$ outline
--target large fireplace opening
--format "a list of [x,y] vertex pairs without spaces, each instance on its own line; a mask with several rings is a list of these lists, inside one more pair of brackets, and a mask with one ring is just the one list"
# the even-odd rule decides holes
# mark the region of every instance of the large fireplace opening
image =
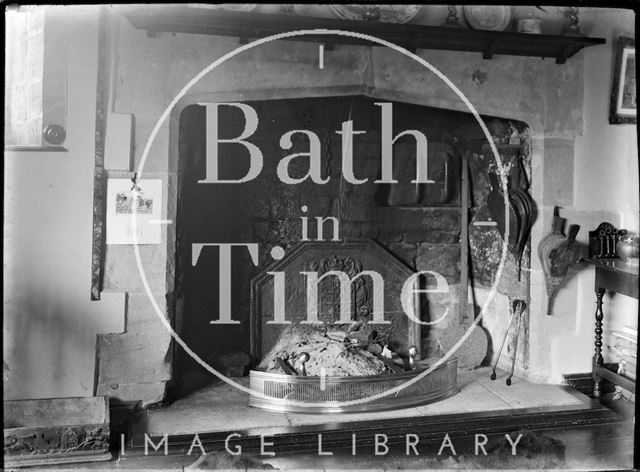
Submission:
[[[230,184],[198,183],[206,178],[206,107],[197,103],[184,108],[179,119],[176,302],[176,329],[185,342],[205,361],[221,372],[236,376],[247,375],[249,365],[256,365],[259,359],[251,359],[251,280],[274,262],[273,247],[286,253],[302,241],[373,240],[413,271],[429,270],[442,274],[450,289],[447,293],[420,294],[419,316],[422,321],[441,321],[421,328],[419,342],[423,358],[439,358],[463,325],[468,325],[480,308],[470,296],[468,310],[460,310],[461,244],[461,164],[463,155],[469,164],[469,211],[470,282],[476,291],[493,285],[503,243],[496,228],[485,222],[492,220],[487,208],[490,172],[497,172],[485,135],[472,114],[361,96],[246,101],[256,112],[260,124],[248,140],[260,148],[264,157],[262,172],[250,182]],[[405,130],[420,130],[428,139],[429,185],[410,183],[415,178],[416,140],[411,136],[401,136],[393,145],[393,175],[399,184],[383,185],[373,183],[381,177],[381,154],[382,102],[392,109],[393,137]],[[295,152],[309,152],[309,138],[299,133],[293,136],[290,150],[281,148],[281,136],[292,130],[312,130],[320,140],[322,160],[320,175],[327,183],[318,184],[309,179],[295,185],[283,183],[276,172],[281,159]],[[493,117],[483,117],[507,169],[519,166],[530,176],[530,144],[525,123]],[[213,381],[213,377],[176,346],[169,399],[179,398]],[[224,142],[220,144],[219,179],[243,179],[251,165],[246,147]],[[219,111],[218,136],[221,140],[237,138],[244,130],[246,117],[241,109],[230,105]],[[353,143],[353,177],[367,182],[356,185],[343,176],[342,122],[352,120],[355,132]],[[511,282],[500,284],[499,291],[510,297],[528,298],[528,272],[522,271],[519,281],[515,275],[515,260],[508,259],[504,270]],[[495,354],[492,346],[505,331],[507,313],[492,313],[487,321],[493,332],[486,330],[489,347],[481,364],[487,365]],[[226,281],[220,270],[221,257],[218,248],[202,248],[194,265],[194,245],[232,243],[230,280]],[[231,319],[238,324],[216,324],[221,315],[221,279],[231,286]],[[310,167],[291,163],[290,178],[302,178]],[[257,266],[245,245],[258,243]],[[527,316],[522,333],[525,354],[520,362],[526,365]],[[522,267],[529,267],[529,249],[524,250]],[[434,282],[423,276],[420,280],[423,288]],[[302,316],[298,313],[286,315],[289,320]],[[318,221],[322,221],[323,234],[319,233]]]

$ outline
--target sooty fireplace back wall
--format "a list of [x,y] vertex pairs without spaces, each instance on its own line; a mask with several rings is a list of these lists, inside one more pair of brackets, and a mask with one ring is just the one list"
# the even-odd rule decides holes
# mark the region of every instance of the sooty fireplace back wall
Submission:
[[[401,183],[393,190],[372,182],[380,175],[380,107],[374,103],[385,101],[359,96],[347,97],[291,99],[245,102],[255,109],[260,119],[258,129],[248,140],[260,147],[264,156],[264,168],[257,178],[249,182],[231,185],[197,183],[205,178],[206,132],[205,106],[189,105],[181,114],[179,143],[178,264],[177,292],[183,299],[183,314],[177,321],[178,331],[192,349],[213,365],[220,365],[220,357],[233,351],[249,352],[250,280],[273,261],[269,251],[276,245],[288,250],[301,240],[301,217],[307,216],[309,240],[317,239],[316,217],[334,216],[339,220],[339,239],[368,238],[379,242],[414,270],[433,270],[443,275],[454,289],[459,280],[460,240],[459,156],[466,152],[479,156],[486,138],[471,114],[397,102],[393,102],[393,135],[412,128],[423,132],[429,140],[429,178],[436,182],[417,199],[412,197],[412,185],[405,185],[415,173],[415,139],[409,136],[400,138],[394,146],[394,175]],[[281,158],[295,152],[308,152],[309,142],[303,135],[294,136],[292,149],[284,150],[279,145],[280,137],[289,130],[310,129],[319,136],[322,146],[322,175],[331,179],[322,186],[309,180],[297,185],[286,185],[277,178],[276,167]],[[245,247],[232,248],[232,319],[240,321],[239,325],[215,325],[208,323],[219,316],[219,258],[217,250],[203,251],[196,265],[191,264],[192,243],[259,243],[259,265],[255,267]],[[235,144],[220,144],[220,179],[242,178],[248,170],[249,158],[245,147]],[[360,179],[368,179],[365,184],[353,185],[342,178],[342,137],[336,133],[347,119],[353,121],[355,130],[367,131],[354,137],[354,175]],[[239,137],[245,125],[242,112],[236,108],[224,107],[220,111],[219,138]],[[455,313],[451,298],[435,294],[421,301],[421,319],[436,319],[447,309]],[[479,195],[486,191],[486,173],[489,162],[472,163],[471,186]],[[423,356],[435,353],[439,329],[422,329]],[[176,376],[198,367],[179,351],[174,371]],[[302,158],[292,162],[291,177],[303,177],[309,171]],[[330,240],[334,234],[330,224],[324,224],[324,240]],[[507,121],[494,119],[488,121],[506,129]]]

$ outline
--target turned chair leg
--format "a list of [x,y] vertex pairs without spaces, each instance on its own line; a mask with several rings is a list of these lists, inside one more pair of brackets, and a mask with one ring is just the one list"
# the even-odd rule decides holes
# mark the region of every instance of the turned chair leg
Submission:
[[603,317],[603,312],[602,308],[603,302],[603,298],[605,291],[604,289],[598,289],[596,293],[597,295],[597,299],[595,317],[596,321],[595,326],[595,351],[593,361],[593,379],[594,383],[593,396],[596,398],[600,398],[601,394],[601,387],[602,377],[597,372],[597,368],[603,365],[602,349]]

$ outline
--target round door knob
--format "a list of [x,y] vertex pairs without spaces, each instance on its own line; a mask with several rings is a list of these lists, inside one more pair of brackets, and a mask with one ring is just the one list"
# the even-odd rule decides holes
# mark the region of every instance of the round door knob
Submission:
[[61,125],[53,124],[46,127],[43,132],[43,137],[46,142],[53,145],[61,145],[65,141],[66,135],[66,131]]

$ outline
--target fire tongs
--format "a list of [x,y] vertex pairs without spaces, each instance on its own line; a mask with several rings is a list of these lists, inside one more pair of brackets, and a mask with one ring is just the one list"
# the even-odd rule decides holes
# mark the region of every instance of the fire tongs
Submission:
[[519,299],[513,300],[513,310],[509,319],[509,322],[497,356],[494,363],[491,376],[491,380],[496,380],[496,368],[510,330],[514,318],[517,314],[517,324],[515,336],[514,349],[510,372],[506,382],[507,385],[511,385],[512,377],[514,373],[520,327],[522,315],[526,307],[526,301]]

